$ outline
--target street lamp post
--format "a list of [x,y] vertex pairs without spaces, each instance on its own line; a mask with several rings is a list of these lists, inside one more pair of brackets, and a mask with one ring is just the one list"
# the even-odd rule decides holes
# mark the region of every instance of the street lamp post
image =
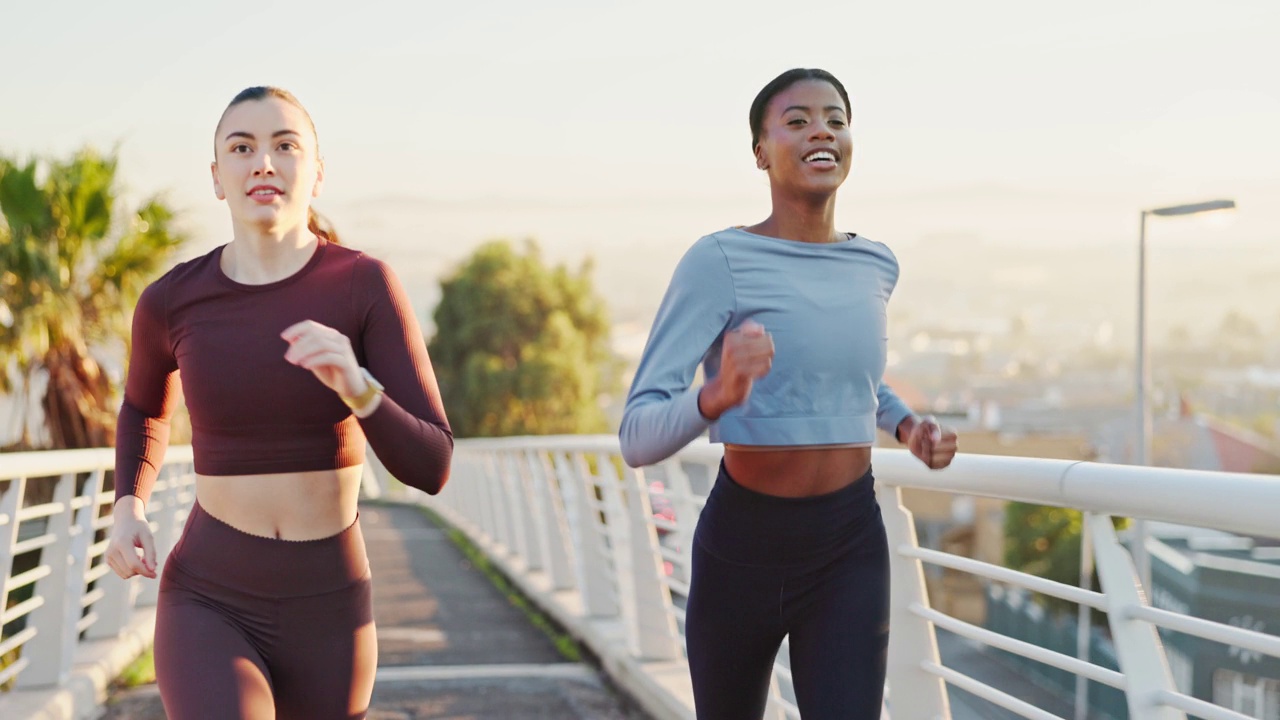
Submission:
[[[1150,404],[1150,377],[1146,333],[1146,226],[1148,216],[1177,216],[1235,209],[1234,200],[1215,200],[1206,202],[1141,211],[1139,240],[1136,372],[1136,464],[1144,466],[1151,464],[1152,426],[1152,412]],[[1150,602],[1151,584],[1150,562],[1146,547],[1147,533],[1144,520],[1135,517],[1133,525],[1133,541],[1132,553],[1143,591]],[[1082,529],[1080,587],[1091,591],[1094,564],[1089,529],[1089,513],[1085,513]],[[1090,656],[1090,607],[1081,604],[1078,611],[1077,658],[1087,662]],[[1075,720],[1084,720],[1088,715],[1088,679],[1077,675],[1075,699]]]
[[[1233,199],[1222,199],[1141,211],[1139,238],[1136,373],[1136,412],[1137,432],[1135,440],[1137,448],[1136,464],[1146,466],[1151,464],[1152,434],[1152,423],[1150,362],[1147,346],[1146,323],[1146,228],[1148,216],[1168,217],[1231,210],[1237,206]],[[1151,577],[1150,560],[1146,548],[1147,533],[1144,520],[1135,517],[1133,532],[1135,540],[1133,551],[1135,564],[1145,592],[1149,594],[1151,590]]]

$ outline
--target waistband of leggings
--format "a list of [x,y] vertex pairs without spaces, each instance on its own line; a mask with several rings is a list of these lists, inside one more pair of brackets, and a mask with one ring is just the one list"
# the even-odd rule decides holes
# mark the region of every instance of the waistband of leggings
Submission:
[[255,595],[282,598],[320,594],[348,587],[368,576],[368,560],[358,518],[351,525],[334,535],[313,540],[289,541],[247,533],[209,514],[197,502],[193,506],[180,539],[170,558],[180,566],[180,571],[220,585]]
[[789,497],[777,496],[759,492],[742,485],[731,476],[722,459],[713,491],[728,497],[736,504],[772,511],[782,511],[800,515],[819,515],[828,514],[843,507],[856,506],[874,498],[874,477],[871,467],[857,480],[835,491],[815,496]]
[[865,531],[879,529],[879,517],[871,469],[857,480],[838,490],[821,495],[795,498],[769,495],[746,488],[732,478],[722,462],[719,473],[699,519],[698,538],[705,548],[723,559],[751,564],[788,564],[805,561],[847,547],[849,542],[856,542]]

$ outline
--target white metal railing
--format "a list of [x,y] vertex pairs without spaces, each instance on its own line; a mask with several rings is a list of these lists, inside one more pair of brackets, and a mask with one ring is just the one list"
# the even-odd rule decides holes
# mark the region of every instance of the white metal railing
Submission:
[[[155,604],[157,583],[120,580],[103,561],[114,495],[105,485],[106,473],[114,468],[115,452],[109,449],[0,453],[0,648],[0,687],[24,689],[59,686],[67,682],[80,641],[113,638],[125,627],[135,606]],[[155,535],[158,564],[163,561],[179,534],[194,497],[191,447],[170,447],[147,512]]]
[[[1247,716],[1177,692],[1156,628],[1163,628],[1280,658],[1280,637],[1151,607],[1110,521],[1113,515],[1217,528],[1264,537],[1279,537],[1280,481],[1272,477],[1013,458],[960,455],[950,469],[932,473],[902,450],[876,450],[875,463],[879,497],[892,550],[892,633],[888,677],[889,709],[895,720],[950,717],[945,685],[957,686],[1023,717],[1046,720],[1057,716],[941,663],[935,637],[935,627],[1125,691],[1131,718],[1243,719]],[[637,471],[624,466],[614,436],[568,436],[458,441],[450,486],[436,498],[409,491],[410,498],[432,507],[511,570],[547,589],[541,600],[561,607],[558,617],[610,623],[620,631],[615,643],[592,650],[620,653],[640,671],[683,665],[683,609],[687,594],[693,530],[718,466],[720,449],[700,441],[665,462]],[[104,488],[105,473],[115,464],[112,450],[0,454],[0,628],[0,682],[30,689],[65,683],[78,641],[112,637],[124,627],[134,606],[154,603],[157,584],[118,580],[102,562],[112,497]],[[1083,509],[1103,591],[1090,591],[918,546],[913,518],[901,503],[901,488],[917,488]],[[929,607],[922,566],[927,563],[1106,611],[1121,670],[1115,671],[978,627]],[[149,509],[161,561],[175,542],[194,497],[190,447],[171,448]],[[785,643],[776,666],[770,718],[795,718]],[[663,689],[672,694],[673,717],[690,717],[686,672],[665,672]]]
[[[960,455],[947,471],[930,471],[904,451],[877,449],[874,462],[879,497],[892,551],[892,636],[888,668],[889,710],[895,719],[950,718],[946,683],[963,689],[1023,717],[1048,720],[1058,716],[966,675],[965,668],[944,667],[937,651],[936,627],[1124,691],[1131,718],[1163,720],[1193,715],[1213,720],[1244,720],[1247,716],[1177,692],[1157,627],[1280,657],[1280,637],[1149,607],[1128,552],[1119,542],[1111,520],[1113,515],[1223,529],[1256,536],[1279,537],[1280,480],[1273,477],[1019,458]],[[452,479],[442,495],[420,499],[510,566],[546,580],[556,596],[584,606],[583,618],[616,618],[624,628],[624,651],[641,661],[683,661],[683,618],[694,525],[719,464],[720,448],[697,442],[663,463],[636,471],[622,465],[615,436],[556,436],[458,441]],[[918,546],[912,517],[901,501],[901,488],[915,488],[1082,509],[1103,591],[1094,592]],[[1121,671],[1112,670],[972,625],[930,608],[924,582],[924,563],[970,573],[982,578],[1052,596],[1106,612]],[[772,717],[799,718],[790,696],[785,643],[776,665]]]

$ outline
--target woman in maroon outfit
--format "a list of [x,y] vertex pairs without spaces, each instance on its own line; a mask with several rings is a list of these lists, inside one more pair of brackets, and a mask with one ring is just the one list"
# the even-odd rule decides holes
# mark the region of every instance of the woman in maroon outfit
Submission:
[[278,88],[254,87],[235,96],[217,126],[212,174],[216,196],[229,204],[234,239],[208,254],[177,266],[145,290],[135,311],[132,352],[117,438],[116,501],[107,561],[119,576],[156,578],[156,554],[143,511],[168,442],[168,420],[176,403],[179,374],[193,429],[197,500],[179,542],[166,561],[160,584],[155,649],[157,680],[169,718],[362,718],[368,709],[377,657],[369,569],[358,521],[357,502],[366,438],[391,474],[434,495],[446,482],[453,443],[422,334],[401,285],[388,265],[342,246],[316,223],[309,201],[319,193],[325,176],[313,121],[292,95]]

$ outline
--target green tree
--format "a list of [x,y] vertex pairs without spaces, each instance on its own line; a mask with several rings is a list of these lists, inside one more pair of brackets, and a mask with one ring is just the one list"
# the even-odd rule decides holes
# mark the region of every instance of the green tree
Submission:
[[600,400],[619,386],[620,364],[609,347],[610,324],[606,306],[593,287],[589,259],[575,272],[561,265],[552,268],[543,263],[537,244],[529,240],[522,255],[506,241],[492,241],[478,248],[442,285],[442,298],[433,315],[437,331],[429,346],[452,427],[458,437],[596,433],[608,430]]
[[[1073,586],[1079,586],[1081,561],[1081,535],[1083,527],[1083,513],[1075,509],[1016,502],[1009,502],[1005,509],[1005,565],[1012,569]],[[1057,598],[1045,597],[1045,605],[1055,612],[1075,611],[1075,604]],[[1128,518],[1113,518],[1113,524],[1118,530],[1128,525]]]
[[1041,577],[1073,585],[1079,582],[1082,515],[1078,510],[1010,501],[1005,510],[1005,532],[1006,538],[1005,563],[1008,567]]
[[[48,381],[41,400],[52,448],[107,446],[112,444],[117,401],[111,382],[90,350],[129,342],[129,313],[139,294],[187,237],[174,228],[175,213],[159,196],[146,199],[136,210],[124,212],[115,154],[103,155],[85,148],[66,160],[31,160],[23,163],[0,155],[0,344],[0,392],[18,393],[18,401],[26,408],[35,375],[46,372]],[[24,433],[18,448],[33,446],[23,421]]]

